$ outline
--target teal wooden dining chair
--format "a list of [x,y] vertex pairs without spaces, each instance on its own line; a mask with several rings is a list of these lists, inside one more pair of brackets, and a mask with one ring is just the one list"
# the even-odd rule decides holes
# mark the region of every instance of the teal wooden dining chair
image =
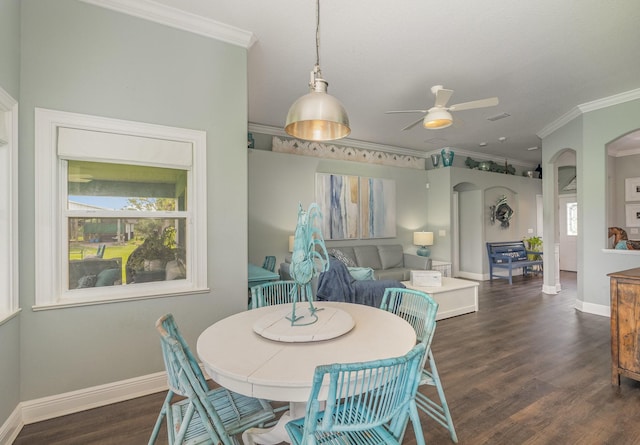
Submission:
[[[400,444],[408,421],[411,420],[415,432],[417,445],[424,445],[424,439],[415,400],[415,396],[420,377],[420,367],[423,362],[426,349],[424,343],[418,343],[406,356],[359,363],[323,365],[315,369],[312,389],[307,405],[305,417],[288,422],[285,427],[294,445],[305,444],[351,444],[355,445],[382,444]],[[328,394],[324,397],[323,383],[328,385]],[[325,408],[320,410],[324,402]]]
[[293,303],[294,289],[298,296],[298,301],[308,301],[307,298],[313,299],[310,284],[298,289],[296,281],[274,281],[251,287],[251,309],[278,304]]
[[262,267],[263,268],[270,271],[270,272],[274,272],[275,270],[276,257],[274,256],[265,256],[265,258]]
[[[235,436],[252,427],[260,426],[276,417],[269,403],[263,400],[238,394],[222,387],[210,389],[196,359],[179,331],[172,314],[166,314],[158,319],[156,326],[161,338],[161,346],[166,369],[169,389],[149,441],[149,445],[155,443],[164,418],[166,417],[169,444],[202,444],[207,443],[231,445],[238,444]],[[175,395],[184,396],[182,400],[172,403]]]
[[403,318],[414,327],[418,341],[426,345],[426,363],[422,370],[420,385],[435,386],[439,401],[435,401],[418,391],[416,395],[416,401],[417,407],[449,431],[451,439],[454,443],[458,442],[457,436],[444,391],[437,369],[435,360],[430,347],[436,324],[435,319],[437,312],[438,305],[428,294],[415,290],[400,288],[388,288],[385,292],[381,305],[381,309],[391,312]]

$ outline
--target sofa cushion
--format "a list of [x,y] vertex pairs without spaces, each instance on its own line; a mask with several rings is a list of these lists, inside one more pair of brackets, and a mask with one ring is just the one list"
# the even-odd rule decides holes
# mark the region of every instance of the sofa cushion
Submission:
[[393,268],[404,267],[404,254],[402,245],[398,244],[392,245],[379,245],[378,250],[382,266],[382,269],[388,269]]
[[378,247],[374,245],[365,245],[361,246],[354,246],[353,249],[357,262],[357,266],[362,267],[369,267],[375,270],[382,269],[382,265],[380,259],[378,251]]
[[403,268],[391,268],[389,269],[374,270],[374,274],[377,280],[387,280],[408,281],[410,278],[410,270]]

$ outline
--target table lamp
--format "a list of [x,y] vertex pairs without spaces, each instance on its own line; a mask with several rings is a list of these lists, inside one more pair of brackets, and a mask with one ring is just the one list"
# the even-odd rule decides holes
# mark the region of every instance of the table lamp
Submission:
[[294,248],[294,235],[290,235],[288,238],[288,252],[291,253],[293,252]]
[[433,232],[426,232],[414,232],[413,237],[413,244],[420,246],[417,250],[417,255],[426,257],[430,256],[430,250],[427,246],[433,245]]

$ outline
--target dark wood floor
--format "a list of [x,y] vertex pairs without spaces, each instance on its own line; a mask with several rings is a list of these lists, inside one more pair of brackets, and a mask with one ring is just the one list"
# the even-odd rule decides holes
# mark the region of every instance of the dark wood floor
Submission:
[[[480,312],[438,321],[433,348],[461,444],[526,445],[550,444],[611,445],[640,444],[640,383],[623,378],[621,388],[611,386],[609,318],[577,312],[574,308],[576,292],[575,274],[563,272],[561,276],[563,291],[557,295],[541,294],[542,282],[541,277],[517,277],[511,286],[504,280],[480,283]],[[138,445],[146,443],[164,397],[162,393],[25,426],[16,441],[15,445],[64,444]],[[445,430],[423,415],[422,424],[428,444],[451,444]],[[410,427],[403,442],[408,445],[416,444]],[[166,444],[166,435],[163,429],[159,443]],[[430,388],[420,390],[431,394]]]

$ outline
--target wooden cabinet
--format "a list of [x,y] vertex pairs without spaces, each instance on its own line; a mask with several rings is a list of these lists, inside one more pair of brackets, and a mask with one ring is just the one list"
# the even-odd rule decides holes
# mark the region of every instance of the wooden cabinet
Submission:
[[610,280],[611,314],[611,343],[612,365],[612,384],[620,386],[620,375],[640,381],[640,268],[636,268],[609,274]]

